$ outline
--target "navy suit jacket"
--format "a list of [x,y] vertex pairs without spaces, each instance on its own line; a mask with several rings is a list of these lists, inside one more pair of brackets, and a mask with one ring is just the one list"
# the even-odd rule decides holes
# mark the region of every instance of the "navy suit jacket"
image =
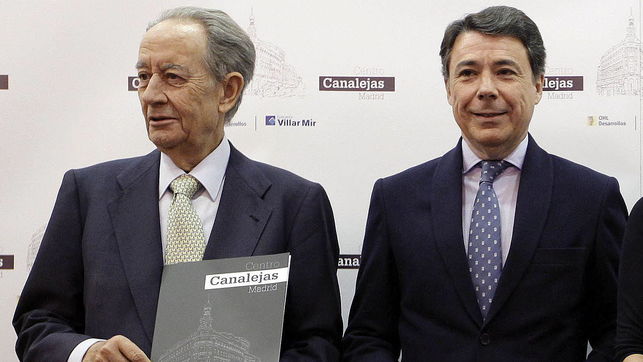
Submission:
[[616,308],[616,276],[619,251],[627,212],[616,180],[545,152],[530,138],[520,180],[511,247],[487,318],[483,322],[469,273],[462,232],[462,152],[460,144],[442,157],[376,182],[372,196],[355,295],[343,344],[345,361],[397,361],[401,348],[403,361],[507,361],[572,362],[585,360],[588,339],[594,349],[588,359],[594,361],[612,361]]
[[[90,337],[107,339],[119,333],[128,337],[150,356],[163,263],[158,205],[158,176],[160,152],[154,151],[146,156],[109,162],[66,173],[37,257],[22,294],[14,318],[14,326],[18,335],[16,350],[22,361],[65,361],[77,343]],[[203,259],[223,258],[291,252],[291,263],[282,344],[282,361],[317,360],[338,360],[342,328],[339,293],[336,276],[338,245],[333,216],[329,201],[322,187],[281,169],[250,160],[232,147],[219,209]]]

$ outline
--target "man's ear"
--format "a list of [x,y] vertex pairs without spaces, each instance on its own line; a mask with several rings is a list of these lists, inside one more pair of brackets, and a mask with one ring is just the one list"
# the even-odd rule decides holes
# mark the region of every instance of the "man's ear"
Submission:
[[445,86],[448,103],[451,105],[453,105],[451,101],[451,92],[449,83],[449,79],[448,78],[444,78],[444,84]]
[[240,96],[244,86],[244,78],[240,73],[236,72],[232,72],[227,74],[221,83],[221,96],[219,100],[219,112],[224,113],[224,114],[231,110],[236,104]]
[[542,97],[542,95],[544,84],[544,74],[540,74],[535,83],[536,90],[537,96],[535,104],[538,104],[540,101]]

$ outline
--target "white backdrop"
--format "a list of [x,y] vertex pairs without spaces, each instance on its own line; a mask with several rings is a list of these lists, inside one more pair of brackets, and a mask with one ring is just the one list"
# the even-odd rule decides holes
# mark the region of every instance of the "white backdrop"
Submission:
[[[10,324],[15,305],[51,211],[62,176],[67,169],[82,167],[111,159],[145,154],[154,147],[147,139],[135,92],[128,90],[128,77],[133,76],[139,41],[147,23],[163,9],[185,4],[223,9],[253,35],[258,52],[258,71],[231,126],[226,128],[227,137],[249,157],[289,169],[324,186],[333,204],[342,254],[356,254],[360,252],[370,193],[375,180],[438,156],[454,146],[459,135],[443,90],[438,52],[443,32],[449,22],[498,2],[437,0],[379,1],[373,0],[306,2],[295,0],[251,1],[96,1],[0,0],[0,157],[1,189],[0,254],[5,266],[13,255],[14,269],[0,269],[0,361],[14,361],[15,334]],[[548,51],[547,76],[554,81],[572,78],[574,88],[583,90],[547,91],[534,114],[530,132],[544,149],[618,178],[629,208],[641,196],[641,0],[609,1],[540,1],[504,1],[523,10],[539,25]],[[395,77],[394,92],[319,91],[319,76]],[[354,292],[355,268],[339,271],[345,318]],[[285,120],[314,122],[314,126],[280,126]],[[274,116],[275,126],[265,125]]]

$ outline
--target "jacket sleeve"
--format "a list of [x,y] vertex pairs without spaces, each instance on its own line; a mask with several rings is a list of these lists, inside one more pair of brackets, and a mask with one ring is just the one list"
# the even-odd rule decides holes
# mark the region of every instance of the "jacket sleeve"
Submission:
[[320,185],[314,184],[309,188],[300,204],[289,235],[291,259],[291,266],[283,332],[281,361],[301,361],[305,360],[326,361],[339,361],[339,346],[342,330],[341,305],[336,272],[337,268],[339,249],[333,214],[327,195]]
[[618,306],[616,347],[618,361],[622,361],[626,357],[632,354],[643,354],[643,270],[640,266],[643,262],[643,198],[634,206],[627,224],[623,245],[619,275]]
[[355,296],[352,303],[347,330],[342,342],[343,352],[343,361],[366,361],[373,362],[398,360],[400,345],[398,333],[399,305],[399,297],[396,266],[391,249],[386,214],[386,209],[383,194],[383,180],[378,180],[375,184],[371,199],[362,252],[362,259],[357,279]]
[[53,211],[32,269],[21,294],[13,320],[13,325],[17,334],[16,350],[18,358],[22,361],[66,361],[74,347],[89,337],[81,333],[84,328],[83,287],[83,269],[81,243],[83,229],[78,191],[73,170],[65,174]]
[[592,350],[588,357],[587,361],[612,361],[614,357],[614,341],[616,332],[617,292],[617,285],[619,258],[627,216],[627,210],[619,189],[618,183],[615,178],[610,178],[607,187],[606,195],[600,207],[599,219],[596,226],[595,243],[587,279],[588,285],[588,293],[587,298],[589,309],[587,314],[588,337]]

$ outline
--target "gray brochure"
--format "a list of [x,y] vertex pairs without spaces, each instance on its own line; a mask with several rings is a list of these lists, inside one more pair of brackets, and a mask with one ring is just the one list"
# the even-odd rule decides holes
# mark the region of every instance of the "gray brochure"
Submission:
[[153,342],[151,359],[155,362],[193,361],[224,361],[271,362],[279,360],[289,265],[289,253],[271,255],[209,260],[165,266],[163,272]]

